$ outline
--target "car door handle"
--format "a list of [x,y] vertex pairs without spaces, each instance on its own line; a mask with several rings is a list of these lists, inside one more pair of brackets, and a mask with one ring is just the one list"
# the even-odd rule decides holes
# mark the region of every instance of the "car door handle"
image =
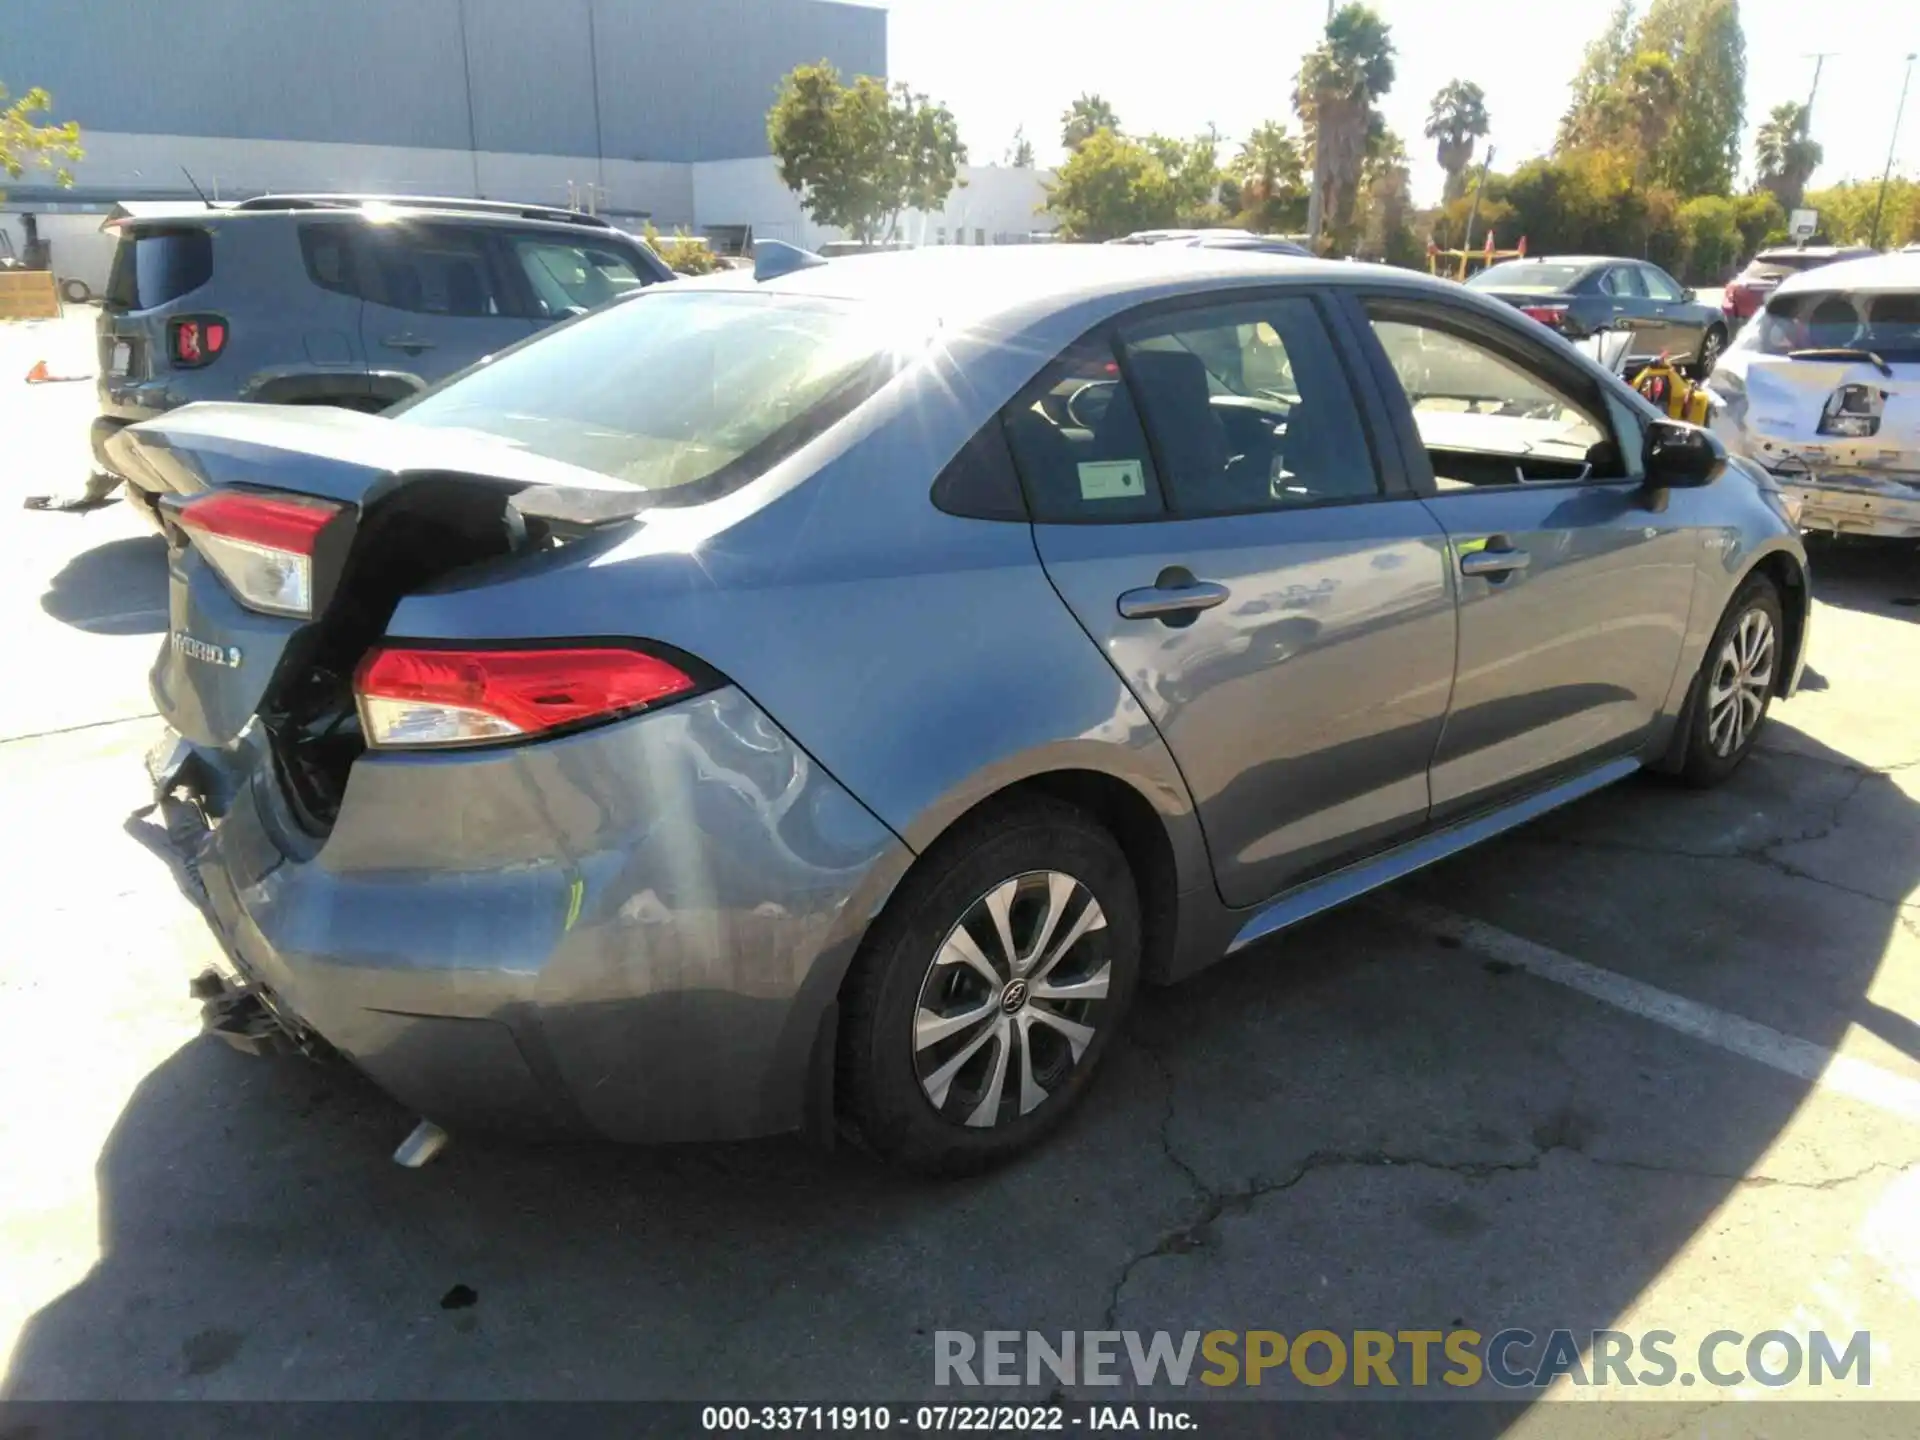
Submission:
[[1125,591],[1117,599],[1119,614],[1127,619],[1174,618],[1190,616],[1219,605],[1230,597],[1228,587],[1212,582],[1196,581],[1188,577],[1184,583],[1167,583],[1168,577],[1163,575],[1158,585]]
[[1526,569],[1530,564],[1530,554],[1522,550],[1503,548],[1499,549],[1487,548],[1465,553],[1460,556],[1459,567],[1463,576],[1497,576]]
[[388,337],[382,342],[386,347],[396,349],[411,354],[418,353],[435,347],[437,342],[426,338],[403,334]]

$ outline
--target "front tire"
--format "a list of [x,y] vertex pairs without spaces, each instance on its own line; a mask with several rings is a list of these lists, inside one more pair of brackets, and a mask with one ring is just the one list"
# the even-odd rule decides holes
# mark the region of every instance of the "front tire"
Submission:
[[1082,812],[1057,800],[1036,798],[986,810],[966,821],[924,856],[869,933],[845,988],[838,1085],[843,1118],[867,1148],[889,1162],[935,1176],[973,1173],[1006,1161],[1054,1130],[1081,1101],[1131,1002],[1140,969],[1140,906],[1126,858],[1110,834]]
[[1727,334],[1721,326],[1715,325],[1709,327],[1701,343],[1701,347],[1694,368],[1694,377],[1701,382],[1708,379],[1726,348]]
[[1756,575],[1745,580],[1729,605],[1701,664],[1681,778],[1697,787],[1715,786],[1730,776],[1751,751],[1767,715],[1782,665],[1786,664],[1781,600],[1771,581]]

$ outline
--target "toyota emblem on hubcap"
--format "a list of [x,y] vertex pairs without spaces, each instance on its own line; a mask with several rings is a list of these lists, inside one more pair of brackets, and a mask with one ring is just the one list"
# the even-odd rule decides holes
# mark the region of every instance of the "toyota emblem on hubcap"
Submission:
[[1012,1014],[1018,1012],[1025,1004],[1028,994],[1028,982],[1023,979],[1015,979],[1006,986],[1001,998],[1001,1007],[1005,1013]]

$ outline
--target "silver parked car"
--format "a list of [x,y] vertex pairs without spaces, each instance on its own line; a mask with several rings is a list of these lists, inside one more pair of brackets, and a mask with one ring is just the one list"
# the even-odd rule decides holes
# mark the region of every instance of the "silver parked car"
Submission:
[[1808,642],[1806,559],[1769,480],[1702,432],[1669,422],[1564,341],[1497,301],[1402,271],[1177,246],[938,249],[830,262],[769,246],[755,270],[647,290],[489,359],[386,416],[266,406],[195,405],[117,435],[116,461],[158,500],[172,544],[171,630],[152,687],[179,740],[153,758],[159,787],[205,816],[188,866],[236,973],[205,983],[214,1028],[239,1041],[327,1042],[432,1121],[580,1130],[625,1140],[743,1137],[836,1124],[891,1161],[943,1173],[989,1165],[1051,1131],[1083,1096],[1141,983],[1176,980],[1282,927],[1643,768],[1716,782],[1747,755],[1772,698],[1792,692]]

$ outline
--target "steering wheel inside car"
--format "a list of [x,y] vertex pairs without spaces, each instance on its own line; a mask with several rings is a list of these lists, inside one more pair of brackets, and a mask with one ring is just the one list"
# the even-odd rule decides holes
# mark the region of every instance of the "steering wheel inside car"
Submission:
[[1077,388],[1066,401],[1065,409],[1067,417],[1071,424],[1078,429],[1091,430],[1097,427],[1100,417],[1098,412],[1089,418],[1080,414],[1079,407],[1089,393],[1097,390],[1102,392],[1100,412],[1103,413],[1105,404],[1111,402],[1111,393],[1118,381],[1101,379],[1089,381]]

